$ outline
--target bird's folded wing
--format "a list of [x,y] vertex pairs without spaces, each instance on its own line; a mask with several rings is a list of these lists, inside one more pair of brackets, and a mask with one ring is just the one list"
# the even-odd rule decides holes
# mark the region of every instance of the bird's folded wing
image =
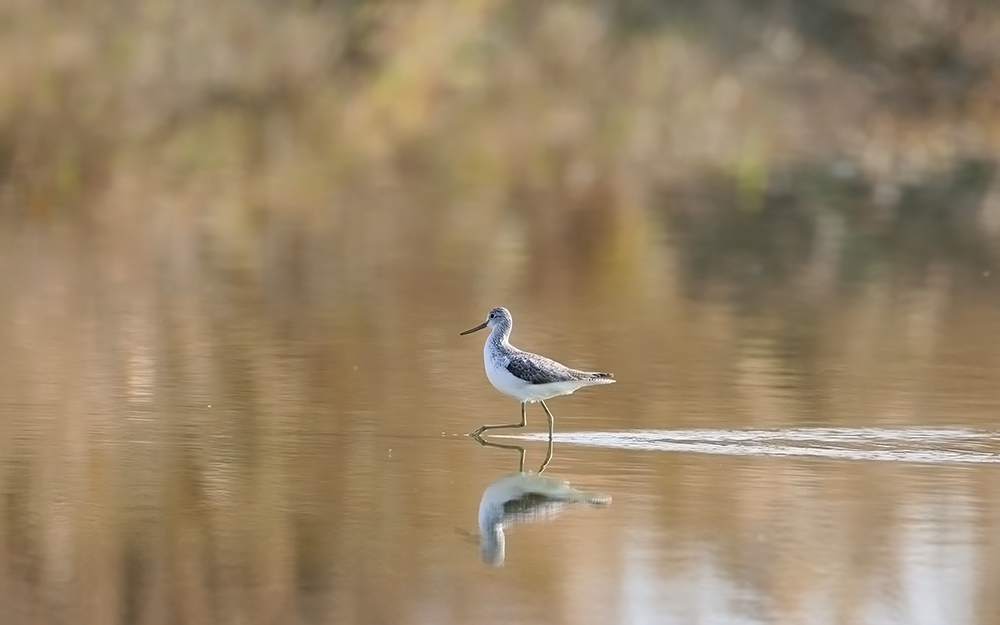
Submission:
[[572,380],[577,378],[573,375],[573,370],[567,368],[554,361],[539,356],[527,357],[519,353],[510,357],[506,368],[514,376],[531,384],[542,384]]

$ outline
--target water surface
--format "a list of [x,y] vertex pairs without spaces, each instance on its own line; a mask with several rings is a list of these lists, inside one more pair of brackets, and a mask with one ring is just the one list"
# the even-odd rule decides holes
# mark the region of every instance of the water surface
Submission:
[[[627,293],[590,291],[553,297],[511,291],[426,297],[423,289],[390,288],[344,300],[307,292],[296,306],[228,268],[170,260],[147,269],[122,268],[47,239],[3,251],[0,455],[0,592],[10,622],[673,623],[999,623],[996,585],[1000,579],[1000,446],[994,424],[1000,403],[996,372],[1000,351],[995,326],[1000,304],[991,291],[939,282],[915,289],[872,280],[819,303],[741,303],[726,295],[691,295],[665,288]],[[550,401],[557,422],[552,458],[543,475],[611,501],[537,515],[506,527],[503,564],[482,556],[477,514],[486,489],[520,470],[520,451],[480,445],[465,434],[483,423],[518,420],[518,404],[490,388],[482,369],[482,336],[457,336],[501,303],[515,313],[514,343],[575,365],[615,371],[618,383]],[[534,404],[525,431],[489,440],[525,449],[524,470],[536,472],[546,456],[545,414]]]

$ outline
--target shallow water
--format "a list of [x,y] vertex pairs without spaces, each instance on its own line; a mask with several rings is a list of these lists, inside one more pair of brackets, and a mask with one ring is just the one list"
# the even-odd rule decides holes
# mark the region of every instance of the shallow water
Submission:
[[[997,433],[1000,304],[980,288],[937,293],[948,302],[927,308],[928,293],[873,283],[859,294],[803,310],[779,305],[745,309],[724,297],[599,294],[557,299],[508,294],[435,301],[398,289],[377,301],[327,302],[284,308],[226,272],[155,273],[138,282],[117,282],[89,263],[46,262],[23,249],[5,258],[23,270],[4,273],[0,467],[0,592],[10,622],[676,623],[998,623],[1000,568],[1000,437]],[[502,557],[483,549],[478,518],[484,491],[520,470],[537,471],[547,452],[544,413],[531,404],[526,431],[493,436],[485,447],[465,435],[482,423],[518,419],[518,404],[491,389],[481,366],[483,336],[458,337],[498,303],[515,313],[514,343],[580,366],[615,371],[618,383],[551,400],[557,434],[543,476],[593,494],[603,505],[574,504],[559,510],[533,508],[543,495],[521,496],[520,515],[506,526]]]

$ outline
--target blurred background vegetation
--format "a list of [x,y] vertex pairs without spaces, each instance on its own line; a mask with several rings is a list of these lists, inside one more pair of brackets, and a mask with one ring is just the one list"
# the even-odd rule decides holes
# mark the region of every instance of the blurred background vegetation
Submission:
[[80,250],[116,254],[123,274],[204,257],[240,271],[280,299],[347,289],[370,293],[387,267],[400,288],[421,271],[469,282],[521,273],[526,287],[569,290],[637,281],[664,239],[677,247],[680,272],[692,294],[716,284],[756,298],[768,292],[760,283],[826,292],[880,267],[918,284],[943,260],[958,281],[976,282],[995,270],[1000,225],[1000,192],[994,175],[1000,138],[1000,9],[985,0],[894,0],[876,3],[833,0],[579,1],[470,0],[466,1],[78,1],[7,1],[0,6],[0,209],[8,246],[28,232],[75,231]]

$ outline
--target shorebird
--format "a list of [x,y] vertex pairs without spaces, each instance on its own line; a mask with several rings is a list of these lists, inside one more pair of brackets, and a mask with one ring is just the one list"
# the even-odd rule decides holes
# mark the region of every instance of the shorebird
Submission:
[[554,417],[543,400],[572,393],[582,387],[616,382],[611,373],[589,372],[572,369],[545,357],[515,348],[509,342],[512,325],[512,316],[506,308],[498,307],[490,311],[485,322],[459,334],[466,335],[488,327],[492,329],[484,348],[484,358],[487,377],[493,386],[502,393],[515,398],[521,402],[521,422],[501,425],[483,425],[470,435],[477,436],[488,429],[517,428],[526,426],[526,403],[539,402],[547,414],[550,435],[553,429]]

